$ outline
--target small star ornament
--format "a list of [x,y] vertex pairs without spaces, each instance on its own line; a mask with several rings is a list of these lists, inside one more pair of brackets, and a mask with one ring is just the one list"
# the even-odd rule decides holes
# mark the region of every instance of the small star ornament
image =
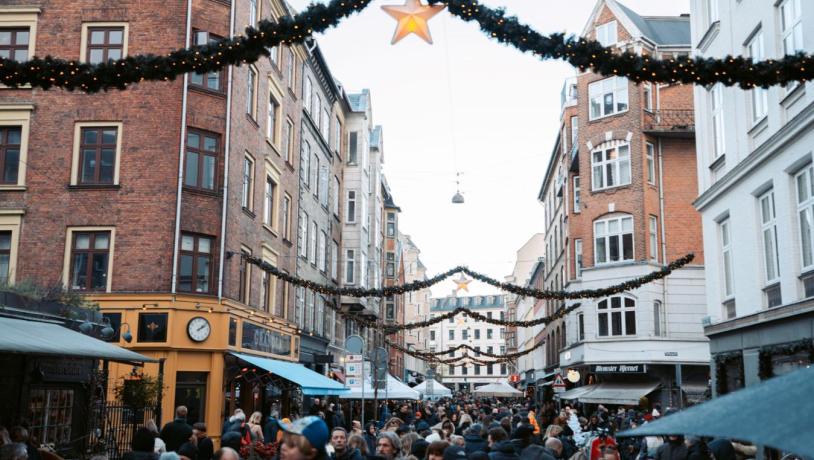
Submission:
[[468,290],[468,286],[471,281],[473,280],[467,279],[465,278],[463,274],[462,274],[460,278],[458,280],[454,280],[457,286],[456,288],[456,292],[462,290],[469,292]]
[[386,5],[381,7],[385,12],[398,21],[397,27],[392,40],[390,44],[395,44],[403,38],[412,33],[420,37],[428,43],[432,45],[432,40],[427,21],[444,9],[446,5],[423,5],[420,0],[405,0],[405,5]]

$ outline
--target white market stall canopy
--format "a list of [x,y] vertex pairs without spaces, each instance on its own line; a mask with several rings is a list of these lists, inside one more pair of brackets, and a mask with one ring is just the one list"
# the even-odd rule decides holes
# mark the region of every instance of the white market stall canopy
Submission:
[[430,380],[426,380],[420,384],[419,384],[412,388],[413,390],[421,393],[425,396],[452,397],[452,391],[448,388],[436,380],[432,380],[433,383],[431,392],[428,386]]
[[524,395],[524,393],[512,387],[505,382],[498,382],[489,384],[476,388],[473,392],[475,396],[496,397],[520,397]]
[[[388,373],[386,389],[379,389],[377,396],[379,400],[387,399],[396,400],[421,400],[421,394],[398,380]],[[360,387],[349,387],[350,392],[339,395],[340,399],[362,399],[363,389]],[[364,391],[364,400],[372,400],[374,397],[374,390],[369,375],[363,379]]]

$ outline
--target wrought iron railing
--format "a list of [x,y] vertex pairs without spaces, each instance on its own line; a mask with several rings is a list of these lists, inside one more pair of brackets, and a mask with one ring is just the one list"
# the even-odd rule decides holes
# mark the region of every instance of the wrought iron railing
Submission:
[[661,109],[653,111],[645,111],[644,131],[667,132],[695,132],[694,110],[690,109]]

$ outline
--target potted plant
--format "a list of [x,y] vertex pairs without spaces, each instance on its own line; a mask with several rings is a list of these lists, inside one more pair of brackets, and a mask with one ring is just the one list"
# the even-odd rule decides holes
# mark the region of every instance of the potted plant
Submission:
[[131,413],[133,418],[132,423],[143,423],[145,408],[155,408],[158,402],[158,398],[162,390],[160,382],[155,378],[149,375],[132,373],[134,374],[122,378],[122,382],[113,389],[114,394],[117,400],[125,406],[125,411]]

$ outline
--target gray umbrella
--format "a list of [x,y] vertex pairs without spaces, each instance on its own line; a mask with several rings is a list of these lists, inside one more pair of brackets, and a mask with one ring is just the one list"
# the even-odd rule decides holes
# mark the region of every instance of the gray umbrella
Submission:
[[662,418],[632,430],[619,433],[619,437],[678,434],[715,437],[743,440],[814,459],[814,367],[809,367],[745,388]]

